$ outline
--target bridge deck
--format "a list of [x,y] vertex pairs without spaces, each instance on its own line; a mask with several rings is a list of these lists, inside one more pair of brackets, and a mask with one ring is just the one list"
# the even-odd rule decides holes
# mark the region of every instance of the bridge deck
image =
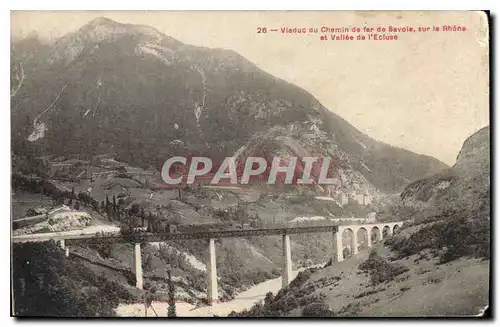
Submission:
[[174,240],[182,240],[201,239],[220,238],[241,237],[292,234],[314,233],[325,232],[338,232],[338,226],[334,225],[329,225],[325,226],[289,227],[254,229],[240,229],[196,232],[172,233],[147,233],[128,236],[118,235],[100,236],[96,236],[92,234],[82,235],[51,235],[45,236],[42,234],[24,235],[21,237],[16,236],[12,237],[12,243],[35,242],[42,242],[50,240],[65,240],[65,245],[80,245],[100,243],[121,243],[144,242],[156,242]]

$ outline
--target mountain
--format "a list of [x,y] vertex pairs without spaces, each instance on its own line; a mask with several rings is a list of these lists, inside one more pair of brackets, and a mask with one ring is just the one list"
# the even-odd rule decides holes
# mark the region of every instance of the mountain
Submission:
[[455,165],[432,176],[412,183],[405,188],[401,195],[402,203],[406,206],[418,210],[420,218],[431,217],[438,217],[444,215],[468,215],[472,214],[482,217],[489,217],[490,213],[490,128],[486,126],[469,137],[464,143],[457,157],[457,161]]
[[[106,18],[97,18],[77,30],[62,37],[47,49],[35,53],[35,58],[27,58],[16,40],[12,48],[13,79],[20,87],[12,97],[12,126],[13,150],[18,153],[34,147],[41,153],[64,155],[77,155],[88,159],[95,155],[112,152],[117,153],[119,160],[146,167],[151,165],[159,168],[169,156],[186,154],[205,155],[218,158],[249,152],[244,150],[263,142],[270,143],[278,153],[280,147],[293,154],[293,148],[276,141],[280,138],[304,148],[310,153],[331,154],[338,158],[347,182],[355,185],[350,188],[361,191],[395,193],[411,182],[431,175],[448,167],[438,160],[379,142],[360,132],[346,121],[321,105],[312,95],[300,88],[263,71],[234,51],[216,48],[212,49],[187,45],[161,33],[152,27],[119,23]],[[19,70],[28,61],[33,68],[19,84]]]
[[455,165],[432,176],[415,182],[407,186],[401,194],[401,206],[408,214],[407,218],[413,219],[410,227],[386,242],[400,257],[407,257],[428,249],[432,255],[438,257],[441,264],[461,258],[478,258],[482,260],[488,260],[490,256],[491,233],[490,146],[490,127],[486,126],[468,138],[460,151]]

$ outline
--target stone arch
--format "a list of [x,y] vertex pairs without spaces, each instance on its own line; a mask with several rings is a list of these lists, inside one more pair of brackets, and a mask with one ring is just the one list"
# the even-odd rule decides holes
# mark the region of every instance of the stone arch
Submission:
[[390,236],[392,235],[390,226],[386,225],[383,227],[382,234],[383,239],[385,239]]
[[341,236],[342,240],[342,250],[343,258],[345,259],[351,257],[354,253],[354,244],[355,236],[354,231],[350,228],[345,228],[342,232]]
[[393,228],[393,234],[395,234],[399,232],[401,228],[401,226],[397,224],[395,224]]
[[378,226],[373,226],[370,231],[371,243],[374,244],[375,244],[381,241],[382,239],[382,232],[379,228]]
[[358,250],[365,249],[369,247],[369,243],[368,234],[369,236],[367,229],[364,227],[360,227],[356,232],[357,240],[358,244],[355,246],[358,246]]

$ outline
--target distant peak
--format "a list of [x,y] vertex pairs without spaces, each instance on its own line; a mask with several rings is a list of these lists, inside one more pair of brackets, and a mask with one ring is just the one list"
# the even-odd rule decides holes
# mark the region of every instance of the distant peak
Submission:
[[79,31],[86,34],[97,35],[101,37],[105,37],[114,34],[130,34],[146,36],[153,37],[157,39],[161,39],[165,36],[156,29],[150,26],[144,25],[138,25],[118,22],[105,17],[97,17],[92,20],[83,26]]
[[120,23],[105,17],[97,17],[85,25],[86,26],[90,27],[101,26],[118,26],[123,25]]

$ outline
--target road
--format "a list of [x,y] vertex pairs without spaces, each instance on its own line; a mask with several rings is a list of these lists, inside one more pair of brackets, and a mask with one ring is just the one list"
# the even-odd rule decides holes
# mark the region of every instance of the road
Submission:
[[43,233],[12,236],[11,239],[13,243],[36,242],[43,242],[51,240],[59,240],[77,238],[84,236],[90,236],[94,235],[99,232],[113,233],[119,236],[120,228],[113,225],[95,225],[93,226],[89,226],[82,229],[60,232]]

